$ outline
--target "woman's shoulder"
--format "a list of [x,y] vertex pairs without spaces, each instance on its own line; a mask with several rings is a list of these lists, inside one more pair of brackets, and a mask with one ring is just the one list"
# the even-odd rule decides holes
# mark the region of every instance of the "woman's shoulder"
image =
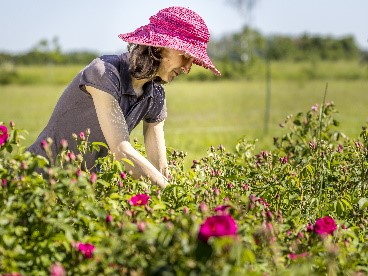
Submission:
[[153,82],[153,93],[157,94],[156,95],[158,94],[164,96],[165,96],[165,90],[162,84],[157,83]]
[[108,63],[112,65],[118,69],[119,72],[121,68],[124,68],[129,67],[127,55],[126,53],[119,55],[113,54],[107,55],[103,55],[98,58],[99,59],[104,62]]

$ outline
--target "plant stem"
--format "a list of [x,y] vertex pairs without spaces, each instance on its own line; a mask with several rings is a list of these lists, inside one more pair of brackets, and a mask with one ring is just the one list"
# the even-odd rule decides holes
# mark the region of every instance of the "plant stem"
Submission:
[[[319,127],[317,143],[317,154],[316,167],[315,171],[317,172],[320,164],[321,152],[321,146],[322,126],[322,118],[324,111],[326,99],[328,84],[329,83],[326,83],[324,95],[322,105],[320,110],[319,119]],[[321,174],[320,183],[319,195],[318,198],[319,198],[318,205],[320,204],[321,200],[322,192],[324,184],[323,177],[323,173]],[[322,170],[321,170],[322,172],[324,171]]]

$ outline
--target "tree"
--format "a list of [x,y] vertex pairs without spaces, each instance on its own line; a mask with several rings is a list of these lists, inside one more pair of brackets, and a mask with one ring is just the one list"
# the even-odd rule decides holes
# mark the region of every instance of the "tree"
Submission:
[[255,37],[253,37],[253,32],[248,32],[244,31],[244,30],[251,29],[251,19],[252,11],[256,4],[257,4],[258,0],[228,0],[229,4],[235,7],[236,10],[240,12],[241,16],[243,16],[245,20],[243,34],[247,34],[241,36],[240,46],[241,46],[243,52],[241,55],[243,61],[251,63],[254,57],[255,51],[254,43]]
[[[242,15],[248,15],[248,17],[252,16],[251,15],[251,13],[256,4],[257,4],[258,0],[228,0],[229,4],[235,7],[241,14]],[[245,18],[248,19],[250,19],[249,18]]]

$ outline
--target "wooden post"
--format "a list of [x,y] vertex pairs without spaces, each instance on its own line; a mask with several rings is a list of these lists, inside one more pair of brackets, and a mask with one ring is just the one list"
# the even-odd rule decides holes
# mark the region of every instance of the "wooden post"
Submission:
[[270,111],[271,91],[271,63],[267,53],[266,55],[266,75],[265,79],[266,83],[266,88],[265,95],[266,101],[265,106],[264,125],[264,134],[267,134],[268,132],[268,128],[270,115]]

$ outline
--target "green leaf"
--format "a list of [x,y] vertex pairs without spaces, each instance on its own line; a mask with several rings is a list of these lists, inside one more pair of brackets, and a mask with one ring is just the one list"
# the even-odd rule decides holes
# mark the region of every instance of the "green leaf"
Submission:
[[92,142],[92,145],[95,146],[101,146],[105,148],[109,148],[108,147],[105,143],[101,142]]
[[4,217],[0,217],[0,225],[7,225],[9,223],[9,219]]
[[244,263],[254,263],[256,262],[256,258],[254,254],[251,250],[247,249],[244,249],[242,253],[242,259]]
[[2,236],[2,238],[5,244],[9,247],[11,247],[14,243],[16,239],[16,237],[8,235],[9,234],[6,234]]
[[162,210],[166,209],[166,205],[164,203],[160,202],[152,206],[153,210]]
[[362,210],[368,207],[368,199],[366,198],[362,198],[358,201],[359,209]]
[[130,160],[126,158],[122,158],[121,161],[122,161],[129,164],[130,165],[134,167],[134,163]]
[[123,199],[124,197],[117,193],[112,193],[110,196],[111,199]]
[[307,163],[306,168],[310,174],[311,177],[314,177],[314,169],[312,165],[311,164],[308,164]]
[[102,179],[98,179],[97,182],[98,183],[105,187],[110,187],[111,186],[110,183]]
[[349,203],[351,202],[349,202],[345,199],[341,199],[341,200],[347,208],[351,210],[352,209],[353,209],[352,205]]
[[122,163],[117,161],[113,163],[116,165],[117,169],[118,172],[122,172],[123,171],[122,164]]

